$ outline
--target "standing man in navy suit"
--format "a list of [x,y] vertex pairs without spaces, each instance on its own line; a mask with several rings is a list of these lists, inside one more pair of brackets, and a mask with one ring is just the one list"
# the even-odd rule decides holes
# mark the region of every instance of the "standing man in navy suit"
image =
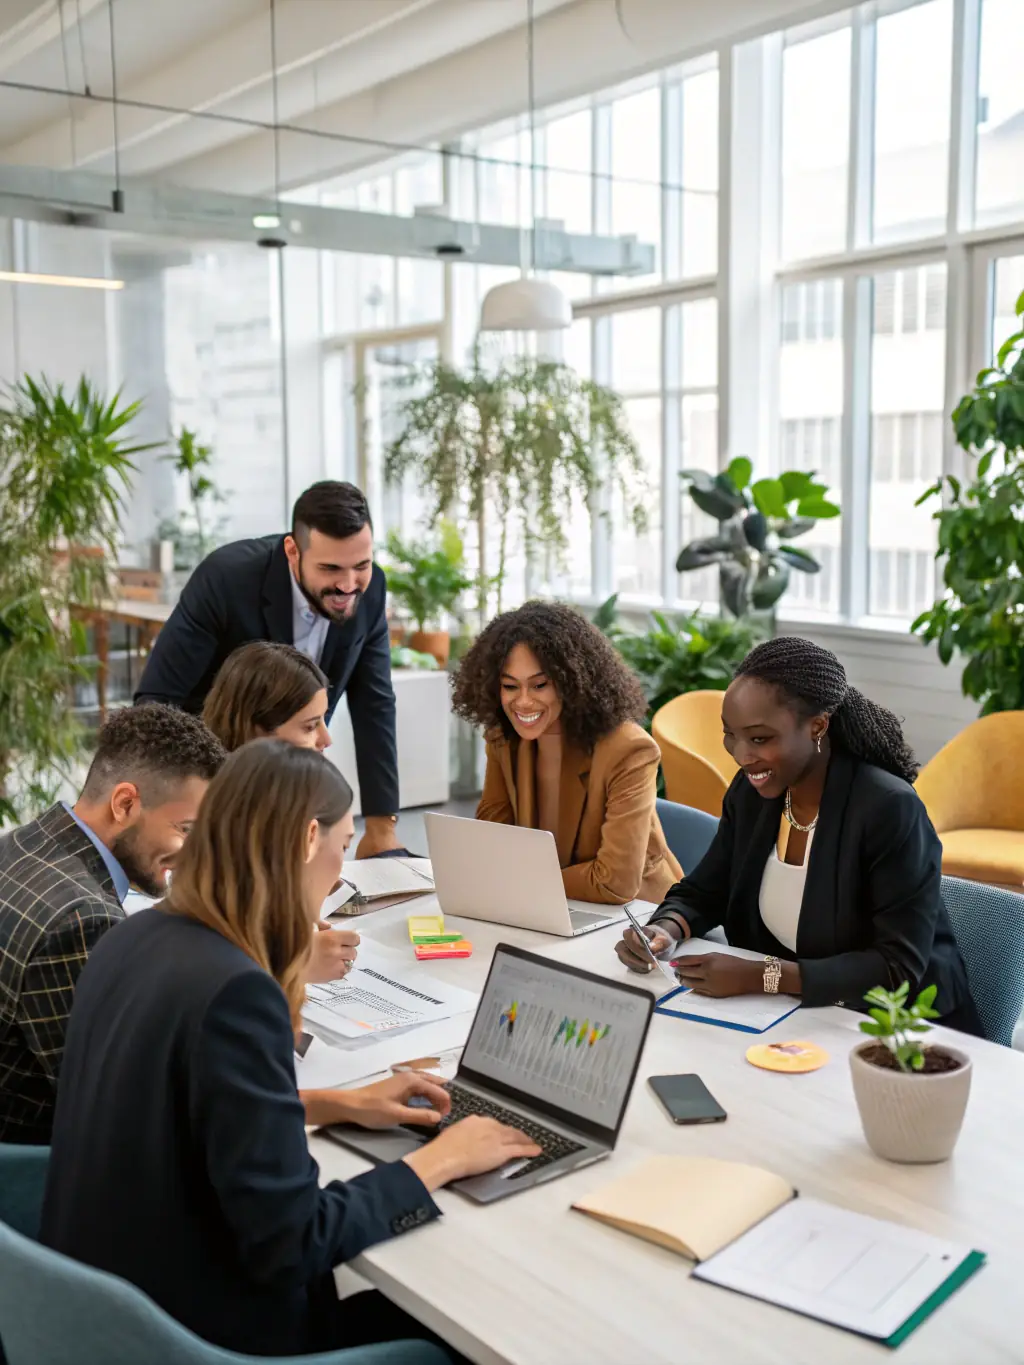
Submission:
[[328,720],[344,691],[352,720],[358,775],[366,832],[358,847],[358,857],[373,856],[399,848],[396,827],[399,806],[395,699],[391,676],[389,631],[385,613],[386,581],[382,569],[373,562],[373,534],[369,508],[363,492],[348,482],[323,481],[304,491],[294,506],[291,533],[233,542],[214,551],[195,569],[166,625],[161,630],[143,673],[135,702],[159,701],[199,714],[219,668],[232,650],[254,639],[290,643],[320,665],[329,680]]

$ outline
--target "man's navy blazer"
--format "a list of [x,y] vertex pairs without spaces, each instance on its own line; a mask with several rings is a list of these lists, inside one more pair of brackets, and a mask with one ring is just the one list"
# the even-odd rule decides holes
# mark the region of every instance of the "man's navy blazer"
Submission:
[[293,1030],[286,998],[274,978],[215,930],[155,907],[138,913],[108,932],[94,948],[79,979],[67,1036],[57,1101],[40,1238],[44,1245],[134,1283],[182,1324],[210,1342],[244,1354],[288,1356],[327,1348],[344,1317],[334,1289],[332,1268],[376,1243],[436,1218],[438,1210],[411,1167],[400,1161],[321,1188],[305,1132],[305,1111],[296,1089]]
[[[143,672],[135,702],[162,701],[198,715],[222,663],[234,649],[255,639],[293,644],[293,597],[283,535],[235,542],[215,550],[195,569],[166,625],[161,629]],[[352,721],[363,815],[391,815],[399,811],[395,697],[391,678],[389,630],[385,613],[386,581],[383,569],[374,564],[371,581],[350,621],[329,626],[320,665],[328,680],[328,719],[344,691]]]

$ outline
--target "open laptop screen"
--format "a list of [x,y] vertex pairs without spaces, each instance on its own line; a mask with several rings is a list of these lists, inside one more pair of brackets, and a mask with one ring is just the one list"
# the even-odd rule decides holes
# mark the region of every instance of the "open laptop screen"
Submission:
[[614,982],[499,944],[460,1065],[477,1080],[488,1081],[603,1129],[617,1132],[632,1084],[654,1004],[649,992]]

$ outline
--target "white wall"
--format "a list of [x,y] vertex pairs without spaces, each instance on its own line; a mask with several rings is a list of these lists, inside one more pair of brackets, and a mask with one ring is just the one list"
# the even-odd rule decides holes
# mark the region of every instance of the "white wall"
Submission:
[[902,633],[782,622],[779,627],[784,634],[802,636],[836,653],[845,667],[849,682],[872,700],[892,710],[902,719],[907,740],[922,763],[926,762],[960,730],[978,716],[978,704],[963,697],[960,691],[960,669],[956,664],[943,668],[933,647]]

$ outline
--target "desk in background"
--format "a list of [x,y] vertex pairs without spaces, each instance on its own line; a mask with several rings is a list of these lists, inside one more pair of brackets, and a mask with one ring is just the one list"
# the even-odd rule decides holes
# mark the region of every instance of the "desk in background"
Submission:
[[96,676],[98,708],[100,724],[105,722],[107,715],[107,685],[109,673],[110,627],[113,622],[124,624],[138,633],[138,650],[141,656],[149,652],[160,630],[174,610],[171,604],[154,601],[134,600],[125,598],[111,603],[92,606],[76,605],[71,606],[72,617],[93,628],[98,665]]
[[[752,1036],[655,1015],[616,1152],[610,1160],[483,1208],[444,1190],[435,1196],[445,1215],[442,1221],[365,1252],[352,1267],[479,1365],[819,1365],[856,1365],[893,1359],[897,1365],[1018,1365],[1024,1357],[1024,1198],[1020,1191],[1020,1157],[1024,1124],[1024,1057],[1009,1049],[955,1035],[974,1062],[973,1090],[960,1142],[951,1162],[929,1167],[895,1167],[874,1157],[863,1140],[846,1057],[859,1038],[857,1014],[833,1008],[800,1012],[774,1029],[771,1038],[813,1038],[831,1053],[831,1063],[815,1074],[788,1076],[757,1070],[744,1061]],[[710,1156],[762,1165],[782,1175],[805,1194],[966,1242],[990,1255],[986,1267],[901,1346],[895,1357],[875,1343],[689,1278],[689,1262],[568,1210],[572,1200],[652,1153]],[[617,979],[642,980],[619,965],[612,948],[621,926],[568,940],[448,917],[475,945],[472,959],[424,963],[425,972],[480,991],[494,946],[504,940]],[[645,1083],[653,1073],[698,1072],[730,1115],[724,1124],[685,1128],[671,1124]],[[362,916],[357,927],[365,938],[409,952],[404,905]],[[323,1180],[351,1178],[367,1164],[326,1139],[310,1138]],[[421,898],[416,912],[430,913],[435,898]],[[414,1033],[409,1040],[409,1056],[421,1052]]]

